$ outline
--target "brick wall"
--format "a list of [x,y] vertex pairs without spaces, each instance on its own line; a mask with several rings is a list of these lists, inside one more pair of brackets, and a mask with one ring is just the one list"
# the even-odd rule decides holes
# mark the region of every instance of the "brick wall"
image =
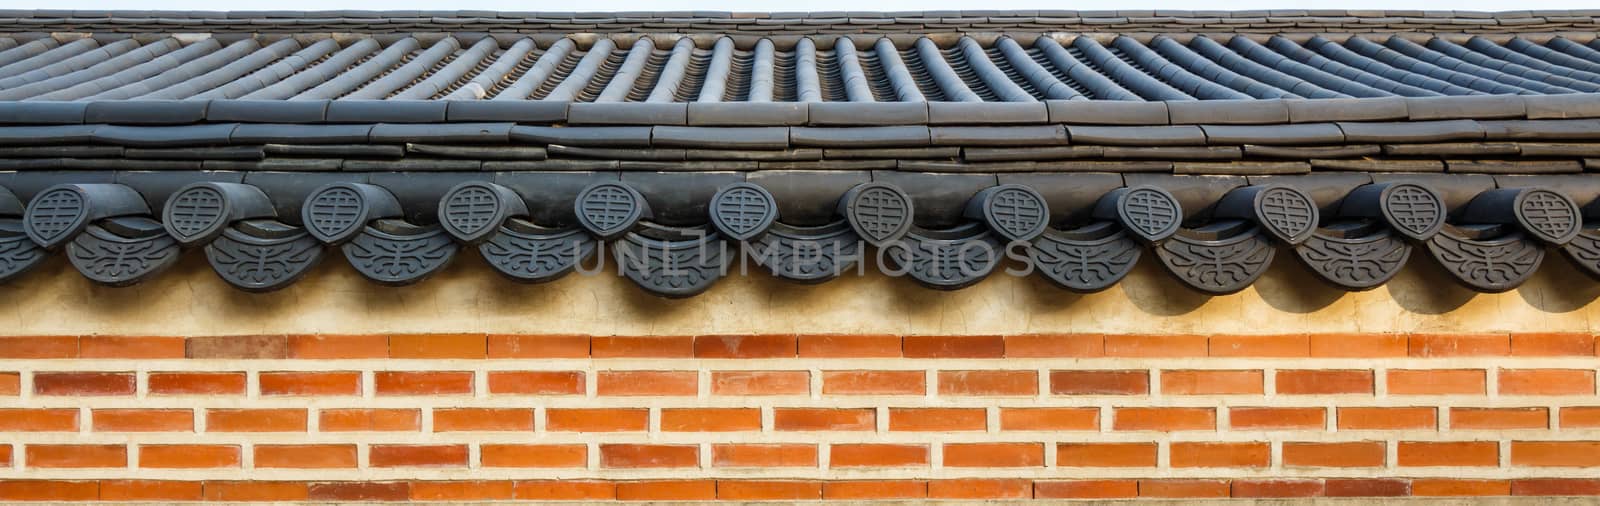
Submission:
[[153,337],[0,337],[0,500],[254,500],[595,499],[1034,498],[1532,495],[1600,495],[1600,399],[1596,395],[1596,341],[1591,334],[1486,334],[893,336],[889,335],[810,335],[603,337],[543,335],[424,335]]

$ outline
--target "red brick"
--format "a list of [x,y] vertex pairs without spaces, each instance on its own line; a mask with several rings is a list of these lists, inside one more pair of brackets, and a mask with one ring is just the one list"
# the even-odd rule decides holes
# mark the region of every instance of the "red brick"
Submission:
[[15,359],[48,359],[77,358],[79,353],[79,338],[75,336],[16,336],[14,337],[0,337],[0,358]]
[[1040,334],[1036,335],[1023,335],[1005,336],[1005,356],[1009,358],[1084,358],[1104,356],[1104,346],[1105,336],[1101,334]]
[[79,357],[84,358],[164,359],[180,359],[186,357],[186,339],[181,337],[106,336],[82,336],[79,341]]
[[326,409],[319,412],[319,429],[324,432],[365,431],[420,431],[421,410],[411,409]]
[[698,446],[694,445],[611,444],[601,444],[600,449],[601,466],[605,468],[689,468],[698,466]]
[[194,412],[189,409],[97,409],[92,411],[92,430],[96,432],[168,432],[175,431],[192,432],[194,428]]
[[1421,370],[1391,369],[1386,374],[1388,392],[1392,395],[1435,395],[1458,394],[1483,394],[1486,390],[1486,371],[1479,369],[1435,369]]
[[1310,356],[1330,358],[1398,358],[1408,356],[1408,341],[1406,336],[1398,334],[1311,334],[1309,338]]
[[717,497],[722,500],[747,500],[751,501],[772,500],[819,500],[822,496],[822,483],[815,481],[768,481],[746,480],[717,480]]
[[506,501],[514,498],[514,482],[508,481],[414,481],[410,483],[411,501]]
[[723,359],[746,358],[791,358],[797,356],[797,337],[792,335],[721,335],[717,336],[697,336],[694,340],[694,356],[698,358],[718,358]]
[[380,396],[397,395],[430,395],[471,394],[473,390],[474,373],[467,371],[435,372],[403,371],[380,371],[374,374],[375,393]]
[[44,445],[32,444],[25,447],[27,467],[38,468],[123,468],[128,466],[128,452],[126,446],[121,444],[109,445]]
[[943,461],[945,467],[1042,467],[1044,463],[1044,446],[1039,443],[948,443],[943,445]]
[[308,416],[305,409],[293,408],[283,409],[206,409],[205,414],[207,432],[306,432]]
[[1216,414],[1214,408],[1152,408],[1116,408],[1114,412],[1113,429],[1118,430],[1135,431],[1216,430]]
[[481,359],[487,357],[485,334],[414,334],[391,336],[389,340],[389,354],[391,358],[406,359]]
[[1057,448],[1057,467],[1155,467],[1157,463],[1157,447],[1155,443],[1058,443]]
[[1453,357],[1476,356],[1505,356],[1510,354],[1510,334],[1412,334],[1409,339],[1409,352],[1411,357]]
[[836,468],[847,467],[920,467],[929,465],[930,449],[924,445],[878,444],[832,444],[830,448],[830,467]]
[[491,409],[485,408],[457,408],[453,409],[433,409],[434,432],[477,431],[532,431],[534,427],[534,413],[532,408]]
[[661,480],[659,481],[629,482],[616,483],[615,488],[616,499],[626,501],[704,501],[716,498],[716,482],[712,480]]
[[141,502],[166,501],[199,501],[203,498],[202,482],[196,481],[135,480],[101,480],[99,500],[108,501]]
[[713,371],[711,379],[711,394],[716,395],[804,395],[810,393],[810,373],[806,371]]
[[258,375],[260,395],[269,396],[291,395],[296,396],[352,396],[361,394],[361,373],[352,371],[340,371],[336,372],[263,372]]
[[352,469],[357,466],[357,447],[353,444],[302,444],[298,445],[255,445],[254,450],[254,467],[261,468],[327,469],[334,468],[345,468]]
[[1491,430],[1526,429],[1549,429],[1549,409],[1540,407],[1534,408],[1461,408],[1457,407],[1450,410],[1450,425],[1452,430],[1468,430],[1472,429]]
[[1560,428],[1593,428],[1600,427],[1600,407],[1562,407],[1559,411],[1558,418]]
[[810,358],[853,358],[898,357],[902,356],[902,340],[899,336],[889,335],[802,335],[798,337],[798,356]]
[[100,498],[99,484],[93,481],[37,480],[0,480],[0,500],[17,501],[94,501]]
[[1585,333],[1553,333],[1513,333],[1510,337],[1511,355],[1516,356],[1541,357],[1562,356],[1580,356],[1591,357],[1595,355],[1596,347],[1595,337],[1591,334]]
[[1365,479],[1358,478],[1354,479],[1324,479],[1324,495],[1328,497],[1403,497],[1411,494],[1411,481],[1404,479],[1376,478]]
[[1215,335],[1210,337],[1208,347],[1209,355],[1215,357],[1310,357],[1310,337],[1304,334],[1293,334],[1291,335]]
[[1038,480],[1034,482],[1034,497],[1040,499],[1123,499],[1137,497],[1138,493],[1138,482],[1134,480],[1085,480],[1051,481]]
[[489,371],[487,380],[489,391],[494,394],[537,395],[581,395],[585,393],[584,373],[579,371]]
[[1463,467],[1473,466],[1480,467],[1493,467],[1498,465],[1498,443],[1491,441],[1448,442],[1429,442],[1401,441],[1398,446],[1398,465],[1402,467],[1417,467],[1440,466]]
[[943,395],[962,396],[1032,396],[1038,394],[1038,376],[1036,371],[1015,371],[979,370],[977,371],[939,371],[938,376],[939,393]]
[[1562,369],[1507,369],[1499,371],[1499,393],[1503,395],[1587,395],[1591,396],[1595,394],[1595,374],[1593,370]]
[[1554,467],[1600,467],[1600,442],[1590,441],[1512,441],[1510,463],[1515,466]]
[[20,373],[11,372],[13,373],[0,373],[0,395],[9,396],[14,396],[19,395],[21,390],[20,381]]
[[501,359],[512,358],[589,358],[591,349],[590,337],[585,335],[523,335],[491,334],[487,337],[487,351],[489,358]]
[[240,447],[232,445],[140,445],[138,461],[141,468],[235,468],[240,466]]
[[309,488],[306,482],[231,481],[206,481],[203,486],[204,500],[218,502],[241,502],[306,501],[309,497]]
[[132,396],[135,392],[135,377],[133,373],[56,372],[36,372],[33,377],[35,394],[49,396]]
[[[619,498],[619,492],[623,487],[618,484],[602,481],[558,480],[534,480],[532,481],[518,481],[514,483],[514,498],[520,500],[543,500],[547,501],[560,500],[613,500]],[[647,492],[644,490],[630,490],[630,494]]]
[[591,342],[591,353],[593,358],[692,358],[694,351],[694,338],[690,336],[667,336],[629,337],[611,336],[609,337],[592,337]]
[[1430,479],[1414,479],[1411,485],[1412,496],[1504,496],[1510,494],[1510,482],[1503,480]]
[[354,359],[385,358],[389,357],[389,337],[384,335],[292,335],[287,337],[289,358],[302,359]]
[[1175,468],[1196,467],[1219,467],[1260,468],[1270,466],[1270,443],[1219,443],[1175,442],[1170,445],[1170,465]]
[[241,372],[154,372],[148,375],[148,387],[150,395],[244,395],[247,386],[246,374]]
[[1150,387],[1149,372],[1139,370],[1080,370],[1064,371],[1050,371],[1050,391],[1055,395],[1147,395]]
[[1105,355],[1111,357],[1138,357],[1142,358],[1163,357],[1203,357],[1209,354],[1207,337],[1196,335],[1107,335],[1105,345]]
[[1004,338],[1000,336],[904,336],[903,341],[903,352],[905,357],[912,358],[1003,358],[1005,354]]
[[468,449],[466,445],[374,445],[369,448],[369,464],[374,467],[467,467]]
[[712,465],[716,467],[816,467],[818,459],[817,447],[810,444],[713,444],[712,449]]
[[1161,392],[1165,395],[1214,395],[1237,394],[1264,394],[1263,379],[1263,371],[1253,370],[1218,371],[1213,370],[1170,370],[1161,372]]
[[1231,428],[1238,430],[1320,430],[1326,428],[1326,413],[1324,408],[1282,408],[1260,407],[1235,407],[1228,409]]
[[1278,370],[1276,374],[1275,385],[1277,394],[1300,395],[1363,394],[1372,394],[1374,390],[1373,374],[1372,370]]
[[1095,408],[1002,408],[1000,412],[1000,424],[1002,430],[1011,430],[1026,431],[1030,430],[1047,431],[1065,431],[1069,430],[1090,431],[1099,429],[1099,409]]
[[79,430],[78,422],[79,410],[72,408],[58,408],[54,409],[0,409],[0,432],[73,432]]
[[492,444],[483,444],[480,449],[480,459],[484,467],[537,468],[581,468],[587,466],[587,446],[582,444],[552,445]]
[[775,408],[774,413],[775,430],[782,431],[871,431],[876,429],[876,412],[872,409],[786,408]]
[[1020,479],[954,479],[950,480],[938,480],[928,482],[928,495],[930,499],[1015,499],[1030,498],[1032,494],[1031,481]]
[[308,490],[308,499],[315,501],[341,501],[364,502],[389,501],[405,501],[410,499],[410,493],[409,482],[374,482],[362,481],[353,482],[310,483]]
[[1382,467],[1386,459],[1386,445],[1381,441],[1361,441],[1359,442],[1284,442],[1282,449],[1283,465],[1287,467],[1335,467],[1340,468],[1363,467]]
[[823,481],[823,498],[830,500],[908,499],[919,499],[927,497],[927,482],[914,480],[853,480],[849,481]]
[[1438,429],[1436,408],[1430,407],[1342,407],[1337,409],[1337,427],[1341,430],[1391,430],[1414,429]]
[[718,432],[741,431],[759,431],[761,427],[761,413],[759,408],[667,408],[661,410],[660,430],[666,432]]
[[546,430],[556,432],[603,432],[644,431],[648,429],[649,413],[647,409],[583,408],[547,408],[546,413]]
[[1275,498],[1316,497],[1322,495],[1324,488],[1322,480],[1306,479],[1243,479],[1231,481],[1232,498]]
[[288,359],[288,339],[286,335],[240,335],[238,336],[208,336],[192,337],[187,340],[187,357],[197,359]]
[[1518,496],[1589,496],[1600,495],[1600,479],[1565,479],[1553,478],[1539,479],[1523,479],[1513,480],[1511,484],[1511,494]]
[[597,394],[603,396],[694,396],[698,394],[698,373],[694,371],[602,371],[597,373]]
[[987,416],[983,408],[890,408],[889,413],[889,431],[971,431],[984,430],[986,426]]
[[1139,487],[1140,497],[1163,498],[1217,498],[1228,497],[1232,494],[1229,480],[1179,479],[1166,479],[1164,480],[1139,480]]
[[823,371],[822,393],[826,395],[925,395],[927,391],[926,372],[918,370],[906,371]]

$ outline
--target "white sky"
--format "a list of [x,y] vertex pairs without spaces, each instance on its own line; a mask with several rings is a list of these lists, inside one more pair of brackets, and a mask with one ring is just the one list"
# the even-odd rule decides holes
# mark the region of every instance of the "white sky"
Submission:
[[750,0],[581,0],[577,1],[499,0],[49,0],[0,0],[0,9],[145,9],[168,10],[304,10],[359,9],[382,10],[409,9],[447,10],[464,9],[533,11],[723,10],[732,11],[911,10],[1008,9],[1180,9],[1195,10],[1218,9],[1257,9],[1274,8],[1478,10],[1487,11],[1543,9],[1593,9],[1600,6],[1596,0],[1185,0],[1111,0],[1099,2],[1072,2],[1061,0]]

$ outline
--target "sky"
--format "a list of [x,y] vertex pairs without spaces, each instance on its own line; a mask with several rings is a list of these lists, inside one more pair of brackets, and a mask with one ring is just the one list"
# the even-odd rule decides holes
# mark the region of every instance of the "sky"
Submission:
[[423,9],[432,10],[601,11],[723,10],[730,11],[919,10],[1000,9],[1174,9],[1197,10],[1224,9],[1391,9],[1468,10],[1595,9],[1597,0],[1385,0],[1117,0],[1103,3],[1032,0],[878,0],[867,2],[860,0],[584,0],[580,1],[496,0],[52,0],[46,3],[35,0],[0,0],[0,9],[143,9],[166,10],[315,10],[348,9],[390,10]]

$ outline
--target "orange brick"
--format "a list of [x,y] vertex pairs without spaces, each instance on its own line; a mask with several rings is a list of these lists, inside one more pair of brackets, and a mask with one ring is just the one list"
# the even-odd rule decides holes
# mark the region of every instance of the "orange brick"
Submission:
[[876,429],[876,411],[870,408],[862,409],[796,408],[775,408],[774,413],[774,422],[775,430],[782,431],[870,431]]
[[902,343],[904,356],[910,358],[1003,358],[1005,353],[1004,339],[1000,336],[904,336]]
[[1374,389],[1373,374],[1372,370],[1280,370],[1276,372],[1275,385],[1277,394],[1300,395],[1363,394],[1372,394]]
[[1155,408],[1116,408],[1114,412],[1113,429],[1120,430],[1141,431],[1145,430],[1162,431],[1191,430],[1216,430],[1216,414],[1214,408]]
[[1162,480],[1139,480],[1139,497],[1164,498],[1216,498],[1229,497],[1231,493],[1231,484],[1228,480],[1176,479],[1166,479]]
[[207,432],[305,432],[307,428],[307,412],[303,409],[294,408],[290,409],[206,409],[205,414]]
[[1105,355],[1111,357],[1203,357],[1209,354],[1207,337],[1196,335],[1107,335],[1105,342]]
[[385,335],[292,335],[287,337],[289,358],[302,359],[344,359],[387,358],[389,354],[389,338]]
[[1324,490],[1323,481],[1314,479],[1245,479],[1241,480],[1233,480],[1231,484],[1232,498],[1277,498],[1316,497],[1322,495]]
[[666,408],[661,410],[660,430],[666,432],[718,432],[741,431],[759,431],[761,427],[761,413],[759,408]]
[[1547,408],[1540,407],[1520,408],[1465,408],[1455,407],[1450,410],[1450,425],[1453,430],[1470,430],[1545,429],[1549,428],[1549,412]]
[[140,445],[138,461],[141,468],[227,468],[240,466],[240,447],[232,445]]
[[1050,371],[1050,392],[1055,395],[1147,395],[1150,387],[1149,372],[1134,370],[1115,370],[1101,371],[1091,370],[1061,371]]
[[91,501],[101,499],[98,482],[92,481],[36,480],[0,480],[0,500],[18,501]]
[[467,467],[468,449],[466,445],[374,445],[369,448],[369,463],[373,467]]
[[1408,341],[1406,336],[1398,334],[1311,334],[1309,338],[1310,356],[1332,358],[1398,358],[1408,356]]
[[690,336],[668,336],[628,337],[613,336],[609,337],[592,337],[591,342],[592,358],[692,358],[694,351],[694,338]]
[[800,335],[798,339],[798,356],[812,358],[860,358],[883,357],[900,357],[902,353],[902,340],[899,336],[889,335]]
[[1041,480],[1034,483],[1034,497],[1041,499],[1121,499],[1137,497],[1138,493],[1138,482],[1134,480],[1085,480],[1045,481]]
[[92,411],[93,430],[97,432],[150,432],[193,431],[194,413],[191,409],[98,409]]
[[616,483],[615,488],[616,499],[626,501],[703,501],[715,499],[717,487],[714,480],[662,480],[658,481],[630,482]]
[[1235,407],[1228,409],[1231,427],[1237,430],[1287,430],[1291,429],[1320,430],[1326,428],[1326,413],[1324,408],[1281,408],[1259,407]]
[[286,335],[237,335],[233,336],[200,336],[187,338],[187,357],[193,359],[288,359],[288,339]]
[[833,500],[907,499],[919,499],[927,497],[927,483],[923,481],[911,480],[853,480],[849,481],[829,481],[823,482],[823,489],[824,499]]
[[1083,430],[1099,430],[1099,410],[1095,408],[1002,408],[1000,412],[1000,424],[1002,430],[1014,430],[1025,431],[1029,430],[1050,431]]
[[1562,369],[1508,369],[1499,371],[1499,393],[1505,395],[1595,395],[1595,374],[1593,370]]
[[434,432],[477,431],[532,431],[534,427],[534,413],[532,408],[507,409],[468,408],[457,408],[453,409],[433,409]]
[[[1564,407],[1559,410],[1558,416],[1560,428],[1593,428],[1600,427],[1600,407]],[[0,422],[0,428],[3,428],[3,422]]]
[[247,381],[245,373],[239,372],[153,372],[148,375],[148,387],[150,395],[241,395],[245,393]]
[[1044,463],[1044,445],[1037,443],[970,443],[958,444],[948,443],[942,446],[944,454],[943,461],[945,467],[1042,467]]
[[1005,356],[1009,358],[1083,358],[1104,356],[1104,346],[1105,336],[1101,334],[1039,334],[1035,335],[1023,335],[1005,336]]
[[254,466],[260,468],[330,469],[335,468],[355,468],[357,464],[357,446],[352,444],[302,444],[300,445],[255,445],[254,450]]
[[719,358],[723,359],[744,358],[791,358],[797,356],[797,337],[792,335],[722,335],[718,336],[696,336],[694,342],[694,356],[698,358]]
[[305,482],[273,482],[252,480],[235,482],[217,481],[208,481],[203,484],[204,501],[250,502],[291,501],[305,501],[309,499],[309,485]]
[[1483,394],[1486,390],[1486,371],[1479,369],[1439,369],[1419,370],[1391,369],[1386,374],[1388,392],[1392,395],[1434,395],[1457,394]]
[[1583,479],[1573,478],[1569,479],[1551,478],[1541,478],[1513,480],[1511,486],[1511,494],[1517,496],[1593,496],[1600,495],[1600,479]]
[[481,334],[412,334],[412,335],[392,335],[389,340],[389,353],[391,358],[408,359],[481,359],[487,357],[486,344],[487,335]]
[[308,499],[315,501],[384,502],[397,501],[405,501],[410,498],[409,483],[399,482],[346,481],[348,482],[331,482],[309,483]]
[[480,459],[484,467],[533,468],[581,468],[587,466],[587,446],[580,444],[555,445],[490,444],[483,444],[480,449]]
[[1267,467],[1270,463],[1270,443],[1217,443],[1175,442],[1170,445],[1170,465],[1175,468],[1194,467],[1227,467],[1256,468]]
[[1504,480],[1475,480],[1453,479],[1414,479],[1411,486],[1412,495],[1417,496],[1502,496],[1509,495],[1511,490],[1509,482]]
[[203,497],[201,481],[133,480],[101,480],[100,485],[100,500],[105,501],[138,502],[167,501],[200,501]]
[[1498,466],[1498,443],[1491,441],[1450,442],[1429,442],[1401,441],[1398,446],[1398,466],[1405,467],[1448,466],[1457,467],[1472,466],[1485,467]]
[[1306,357],[1310,356],[1309,336],[1302,334],[1292,335],[1214,335],[1209,338],[1208,348],[1210,356],[1219,357]]
[[927,391],[926,372],[918,370],[907,371],[823,371],[822,393],[826,395],[925,395]]
[[71,432],[79,430],[78,422],[79,410],[72,408],[61,408],[57,409],[0,409],[0,432]]
[[1431,407],[1342,407],[1337,409],[1337,427],[1341,430],[1390,430],[1413,429],[1438,429],[1436,409]]
[[25,450],[27,466],[35,468],[123,468],[128,466],[128,455],[126,446],[120,445],[26,445]]
[[374,374],[374,382],[377,395],[383,396],[392,395],[428,395],[471,394],[473,390],[473,373],[468,371],[439,372],[435,371],[424,372],[414,371],[380,371]]
[[319,430],[326,432],[365,431],[420,431],[421,410],[411,409],[327,409],[319,412]]
[[1510,334],[1411,334],[1409,341],[1409,352],[1411,357],[1451,357],[1474,356],[1505,356],[1510,354]]
[[1590,441],[1513,441],[1511,447],[1511,464],[1517,466],[1550,467],[1600,467],[1600,442]]
[[747,500],[751,501],[772,500],[819,500],[822,495],[822,483],[817,481],[770,481],[748,480],[717,480],[717,498],[724,500]]
[[816,467],[818,458],[817,446],[808,444],[713,444],[712,449],[712,465],[716,467]]
[[504,501],[514,499],[514,482],[508,481],[414,481],[410,483],[412,501]]
[[1546,357],[1551,356],[1582,356],[1591,357],[1595,355],[1596,349],[1595,337],[1591,334],[1585,333],[1514,333],[1510,335],[1511,351],[1512,356]]
[[806,371],[713,371],[711,379],[711,394],[716,395],[803,395],[810,393],[810,373]]
[[1157,447],[1155,443],[1058,443],[1057,448],[1057,466],[1065,467],[1155,467],[1157,463]]
[[270,396],[352,396],[361,394],[361,373],[352,371],[340,371],[338,372],[260,372],[258,380],[261,395]]
[[488,387],[490,392],[494,394],[539,395],[580,395],[585,393],[584,373],[579,371],[490,371],[488,375]]
[[487,351],[489,358],[589,358],[591,349],[590,337],[585,335],[523,335],[491,334],[487,337]]
[[52,372],[37,372],[33,377],[35,394],[47,396],[132,396],[135,392],[135,376],[131,373]]
[[13,447],[9,445],[0,445],[0,467],[9,467],[13,466]]
[[603,396],[694,396],[698,394],[698,373],[694,371],[602,371],[597,373],[597,394]]
[[928,482],[928,495],[930,499],[1018,499],[1031,497],[1032,491],[1031,481],[1020,479],[953,479],[932,481]]
[[1382,467],[1386,459],[1386,448],[1384,443],[1379,441],[1365,441],[1361,442],[1340,442],[1330,443],[1308,442],[1283,442],[1283,465],[1291,467]]
[[79,341],[79,357],[84,358],[164,359],[173,358],[186,358],[186,339],[181,337],[89,336],[82,336]]
[[79,338],[75,336],[16,336],[14,337],[0,337],[0,358],[17,359],[47,359],[76,358],[79,354]]
[[1032,396],[1038,394],[1038,374],[1034,371],[1014,371],[982,370],[980,371],[939,371],[938,376],[939,393],[943,395],[964,396]]
[[917,467],[929,465],[930,449],[924,445],[876,444],[832,444],[830,448],[830,466],[835,468],[844,467]]
[[1264,394],[1263,379],[1263,371],[1255,370],[1217,371],[1213,370],[1172,370],[1161,372],[1161,393],[1168,395],[1212,395],[1235,394]]
[[14,396],[19,395],[21,390],[20,381],[20,373],[0,373],[0,395],[9,396]]
[[985,410],[980,408],[890,408],[889,413],[889,431],[968,431],[985,430],[987,417]]
[[621,486],[604,481],[552,480],[514,481],[514,498],[520,500],[541,500],[545,501],[562,500],[610,500],[617,499]]
[[605,468],[686,468],[698,466],[698,446],[694,445],[611,444],[601,444],[600,449],[601,466]]
[[643,431],[648,429],[649,413],[647,409],[566,408],[548,408],[546,412],[546,430],[557,432],[602,432]]

